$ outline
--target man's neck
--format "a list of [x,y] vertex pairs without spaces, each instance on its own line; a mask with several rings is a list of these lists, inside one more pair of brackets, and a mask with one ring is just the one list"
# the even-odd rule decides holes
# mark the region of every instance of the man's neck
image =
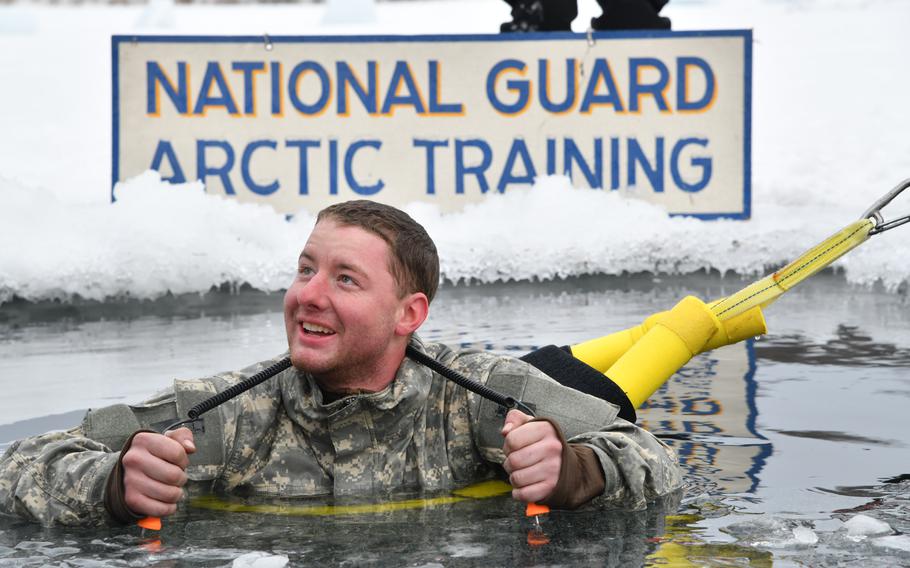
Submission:
[[344,396],[354,394],[371,393],[381,391],[394,381],[397,372],[404,358],[404,350],[402,349],[400,354],[396,353],[372,365],[345,369],[337,373],[330,373],[313,376],[322,391]]

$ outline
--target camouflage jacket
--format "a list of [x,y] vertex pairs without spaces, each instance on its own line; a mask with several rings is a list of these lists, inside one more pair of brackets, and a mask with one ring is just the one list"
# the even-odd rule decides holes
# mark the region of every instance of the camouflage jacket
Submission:
[[[195,431],[196,451],[187,472],[195,491],[286,497],[322,495],[382,495],[397,490],[440,491],[495,476],[502,461],[502,409],[406,358],[392,383],[380,392],[351,395],[327,404],[312,376],[292,368],[205,414],[204,431]],[[105,484],[126,438],[139,427],[159,429],[185,415],[191,406],[278,361],[282,356],[239,371],[196,380],[176,380],[173,388],[136,406],[118,405],[88,412],[81,426],[65,432],[49,433],[15,442],[0,460],[0,511],[47,524],[74,524],[111,520],[103,505]],[[592,446],[600,460],[606,480],[604,495],[594,500],[630,508],[643,508],[647,500],[676,490],[682,482],[673,451],[643,429],[616,417],[616,406],[563,387],[521,360],[482,352],[454,351],[440,344],[424,344],[415,336],[414,345],[459,372],[536,406],[539,413],[559,422],[570,442]]]

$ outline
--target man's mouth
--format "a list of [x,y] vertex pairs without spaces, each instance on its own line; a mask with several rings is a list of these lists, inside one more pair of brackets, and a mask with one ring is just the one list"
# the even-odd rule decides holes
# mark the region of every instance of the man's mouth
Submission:
[[314,323],[304,322],[301,326],[305,334],[309,335],[322,336],[327,336],[335,334],[335,331],[331,329]]

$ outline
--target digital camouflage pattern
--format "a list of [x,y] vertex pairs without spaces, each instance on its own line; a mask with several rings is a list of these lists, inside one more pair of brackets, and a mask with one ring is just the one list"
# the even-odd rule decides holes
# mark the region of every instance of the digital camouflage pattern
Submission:
[[[477,443],[479,398],[410,359],[404,359],[393,382],[381,392],[351,395],[326,405],[313,377],[291,368],[205,415],[205,432],[194,432],[198,452],[190,457],[190,491],[290,497],[325,495],[382,495],[398,490],[444,491],[496,475],[504,457],[500,448],[483,447]],[[121,432],[104,431],[103,411],[73,430],[28,438],[13,444],[0,461],[0,511],[44,523],[73,524],[111,520],[103,505],[104,486],[118,457],[119,445],[111,449],[95,440],[126,440],[135,425],[131,423]],[[593,447],[605,471],[605,492],[595,503],[639,509],[652,499],[680,488],[681,476],[673,452],[648,432],[618,417],[600,431],[577,435],[568,441]],[[143,427],[153,426],[142,419],[152,416],[184,416],[193,404],[240,381],[279,360],[282,356],[240,371],[192,381],[176,380],[173,390],[132,408]],[[499,373],[523,373],[543,376],[537,369],[513,358],[481,352],[455,352],[440,344],[423,344],[415,336],[413,345],[467,376],[485,382]]]

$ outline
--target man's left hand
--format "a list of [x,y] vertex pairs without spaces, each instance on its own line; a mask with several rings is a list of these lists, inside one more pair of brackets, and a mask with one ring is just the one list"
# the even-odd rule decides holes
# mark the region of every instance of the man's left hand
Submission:
[[561,467],[563,447],[562,443],[553,426],[548,421],[533,421],[532,417],[513,409],[507,415],[502,431],[505,441],[503,448],[506,458],[503,467],[508,474],[510,483],[513,487],[512,495],[514,499],[526,502],[536,502],[544,500],[552,494],[557,485]]

